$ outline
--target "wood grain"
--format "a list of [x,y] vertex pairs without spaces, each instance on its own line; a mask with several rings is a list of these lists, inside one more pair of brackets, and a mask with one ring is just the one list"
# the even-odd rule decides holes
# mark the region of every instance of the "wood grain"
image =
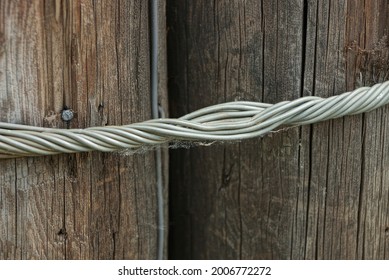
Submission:
[[[50,127],[77,128],[92,126],[117,125],[150,119],[149,12],[148,1],[90,1],[86,0],[60,1],[0,1],[0,121]],[[156,186],[154,152],[132,155],[123,153],[107,154],[94,152],[89,153],[43,157],[0,160],[0,259],[154,259],[157,253]],[[68,125],[60,120],[60,112],[65,106],[74,110],[76,117]],[[160,86],[162,99],[166,99],[166,79],[162,77]],[[159,11],[164,14],[164,0]],[[162,67],[160,75],[166,75]]]
[[[254,140],[171,151],[170,172],[170,209],[171,215],[170,258],[214,259],[389,259],[389,184],[387,143],[389,138],[386,115],[389,108],[385,107],[374,112],[282,131]],[[368,85],[388,79],[388,54],[389,6],[387,1],[322,1],[316,0],[270,1],[179,1],[169,0],[168,5],[169,92],[171,115],[176,117],[205,106],[231,100],[251,100],[273,103],[310,95],[327,97],[364,85]]]

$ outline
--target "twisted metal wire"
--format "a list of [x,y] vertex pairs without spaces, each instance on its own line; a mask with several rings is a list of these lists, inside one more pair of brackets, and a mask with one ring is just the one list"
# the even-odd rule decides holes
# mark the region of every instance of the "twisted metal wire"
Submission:
[[164,143],[183,140],[192,141],[227,141],[240,140],[262,136],[281,126],[310,124],[347,115],[352,115],[370,111],[389,103],[389,81],[369,87],[364,87],[335,96],[324,98],[313,96],[302,97],[293,101],[285,101],[273,104],[243,101],[230,102],[207,107],[196,111],[177,119],[166,118],[154,119],[143,122],[120,126],[91,127],[84,129],[55,129],[5,123],[0,123],[0,158],[8,158],[24,156],[51,155],[61,153],[71,153],[93,151],[111,152],[121,149],[137,149],[141,147],[157,145]]

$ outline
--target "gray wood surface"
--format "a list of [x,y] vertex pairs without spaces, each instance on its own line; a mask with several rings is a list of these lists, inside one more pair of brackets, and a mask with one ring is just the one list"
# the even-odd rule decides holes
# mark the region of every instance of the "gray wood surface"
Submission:
[[[170,165],[170,209],[171,213],[170,254],[171,258],[224,259],[389,259],[389,165],[387,118],[389,111],[386,107],[369,113],[276,132],[261,139],[172,151]],[[260,0],[242,1],[191,1],[169,0],[167,12],[168,23],[169,91],[171,115],[176,117],[205,106],[233,100],[251,100],[272,103],[312,95],[327,97],[364,85],[370,85],[389,78],[389,63],[389,6],[387,0],[369,1]]]
[[[0,3],[0,121],[49,127],[80,128],[91,126],[118,125],[146,120],[151,117],[150,108],[149,8],[148,1],[6,1]],[[106,154],[93,152],[89,153],[43,157],[0,160],[0,259],[154,259],[157,253],[156,184],[154,152],[132,155],[121,153]],[[61,120],[60,113],[65,105],[74,110],[76,116],[68,125]],[[161,68],[160,89],[162,104],[166,104],[166,66]],[[164,45],[163,39],[160,50],[162,64],[166,64]],[[164,19],[164,1],[160,1],[161,23]]]

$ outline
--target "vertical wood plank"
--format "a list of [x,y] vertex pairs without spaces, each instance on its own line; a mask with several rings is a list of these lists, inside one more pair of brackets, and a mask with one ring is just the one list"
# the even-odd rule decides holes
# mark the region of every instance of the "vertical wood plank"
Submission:
[[[72,1],[0,1],[0,42],[0,121],[50,127],[77,128],[92,126],[117,125],[150,119],[149,9],[148,1],[103,1],[76,0]],[[153,152],[131,155],[124,153],[105,154],[93,152],[89,153],[5,160],[0,161],[0,259],[154,259],[157,253],[157,222],[155,164]],[[66,106],[75,111],[75,117],[68,125],[61,120],[60,111]],[[162,98],[166,98],[166,91],[161,90]],[[167,75],[162,69],[160,76]],[[166,79],[162,78],[160,82],[165,83]]]
[[[188,150],[171,151],[170,187],[171,235],[171,258],[220,259],[388,259],[388,179],[385,171],[386,153],[386,107],[371,113],[280,131],[262,138],[231,144],[216,144],[210,147],[198,147]],[[169,0],[168,5],[169,92],[171,115],[179,116],[201,107],[232,100],[251,100],[272,103],[310,95],[328,97],[364,85],[369,85],[388,79],[388,1],[322,1],[318,0],[274,1],[179,1]]]

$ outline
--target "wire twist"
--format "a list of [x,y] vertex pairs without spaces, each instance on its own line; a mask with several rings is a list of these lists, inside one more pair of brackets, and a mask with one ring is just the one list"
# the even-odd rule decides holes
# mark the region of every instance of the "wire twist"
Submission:
[[389,81],[369,87],[363,87],[356,90],[327,98],[312,96],[303,97],[292,101],[285,101],[273,104],[243,101],[230,102],[203,108],[177,119],[167,118],[154,119],[138,123],[120,126],[93,127],[82,129],[55,129],[13,124],[0,122],[0,158],[9,158],[25,156],[50,155],[62,153],[72,153],[92,151],[112,152],[121,149],[136,149],[146,146],[160,145],[167,142],[184,140],[191,141],[229,141],[240,140],[262,136],[281,126],[310,124],[347,115],[352,115],[370,111],[389,103]]

